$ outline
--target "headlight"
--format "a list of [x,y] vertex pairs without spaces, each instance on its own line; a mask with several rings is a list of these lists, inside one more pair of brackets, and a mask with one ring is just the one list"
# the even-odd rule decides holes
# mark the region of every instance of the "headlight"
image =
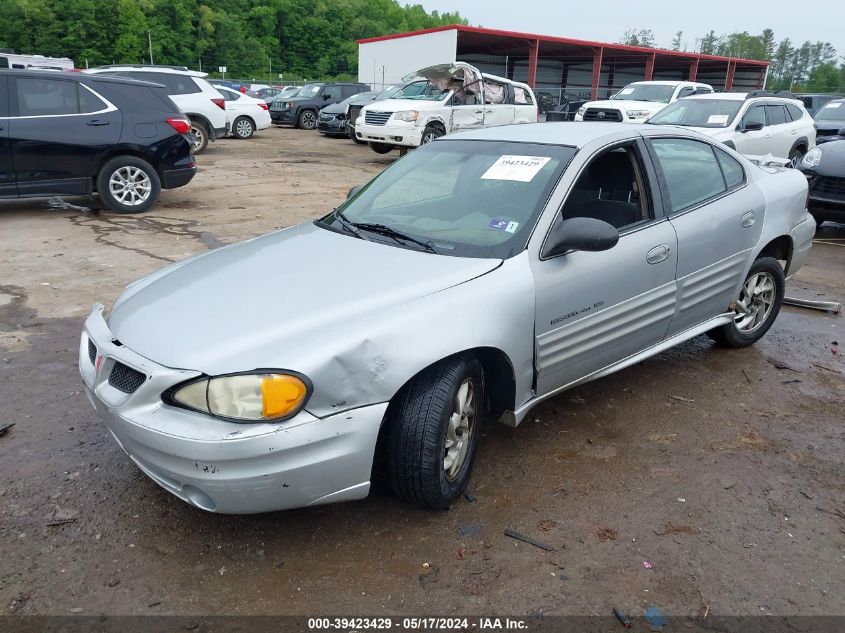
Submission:
[[579,116],[583,116],[586,112],[587,108],[585,107],[581,107],[577,110],[576,114]]
[[291,107],[291,103],[287,102],[283,102],[281,105],[281,109],[290,109]]
[[310,381],[303,376],[275,370],[263,370],[258,372],[196,379],[175,387],[165,393],[164,400],[170,404],[230,420],[248,422],[287,419],[297,414],[304,406],[311,391]]
[[822,157],[822,149],[819,147],[815,147],[808,151],[803,157],[801,161],[802,166],[810,168],[814,168],[819,165]]
[[641,110],[631,110],[626,112],[629,119],[634,119],[645,118],[651,115],[650,111]]
[[394,119],[398,121],[413,122],[417,122],[419,115],[419,111],[402,111],[394,113]]

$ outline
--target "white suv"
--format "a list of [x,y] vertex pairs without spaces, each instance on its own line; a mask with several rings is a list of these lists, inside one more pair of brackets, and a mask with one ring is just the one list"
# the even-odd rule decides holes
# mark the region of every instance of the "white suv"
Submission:
[[365,142],[377,153],[384,154],[395,148],[418,147],[448,133],[509,124],[536,122],[538,117],[536,97],[528,85],[484,73],[462,61],[425,68],[404,78],[409,81],[414,78],[429,80],[422,90],[418,81],[405,88],[406,92],[393,98],[375,102],[364,107],[355,123],[355,135],[360,141]]
[[195,155],[204,151],[209,141],[228,134],[227,118],[224,98],[214,87],[205,80],[207,74],[174,66],[111,65],[83,71],[89,73],[103,73],[157,83],[165,86],[171,99],[189,118],[192,124],[192,148]]
[[649,119],[647,123],[663,125],[677,125],[692,128],[722,142],[742,154],[754,156],[772,156],[796,161],[816,144],[816,131],[813,120],[800,100],[791,97],[791,93],[774,93],[758,90],[748,93],[718,93],[690,97],[669,106]]
[[707,84],[685,81],[642,81],[629,84],[607,100],[587,102],[577,110],[574,121],[587,121],[641,123],[670,104],[694,94],[713,93],[713,88]]

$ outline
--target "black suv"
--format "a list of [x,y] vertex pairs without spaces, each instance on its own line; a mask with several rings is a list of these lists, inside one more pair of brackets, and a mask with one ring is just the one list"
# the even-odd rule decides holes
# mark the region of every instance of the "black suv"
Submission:
[[168,97],[163,85],[108,76],[52,71],[0,70],[0,198],[89,195],[96,191],[108,208],[121,213],[144,212],[155,203],[161,190],[184,186],[194,177],[196,168],[188,136],[192,124]]
[[331,104],[336,104],[353,95],[370,90],[368,84],[354,83],[334,82],[336,83],[313,83],[304,85],[295,97],[278,98],[273,101],[270,110],[272,122],[278,124],[290,124],[298,128],[311,130],[316,128],[319,110]]

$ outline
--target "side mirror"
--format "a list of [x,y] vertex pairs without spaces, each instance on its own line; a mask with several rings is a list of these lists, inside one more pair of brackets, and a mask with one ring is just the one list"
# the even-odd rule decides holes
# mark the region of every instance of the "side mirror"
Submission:
[[363,187],[363,185],[359,185],[351,188],[348,192],[346,198],[349,199],[355,196]]
[[743,132],[754,131],[758,131],[763,129],[764,125],[762,122],[750,122],[743,125],[740,131]]
[[603,251],[608,250],[615,246],[619,239],[619,232],[614,226],[601,220],[585,217],[577,217],[565,220],[554,226],[542,253],[543,258],[553,257],[571,250],[584,251]]
[[838,134],[840,136],[845,137],[845,127],[843,127],[839,129]]

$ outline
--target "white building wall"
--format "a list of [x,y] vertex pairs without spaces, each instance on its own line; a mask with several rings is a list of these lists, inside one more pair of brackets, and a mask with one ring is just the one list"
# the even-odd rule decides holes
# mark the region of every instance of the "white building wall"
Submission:
[[399,82],[403,76],[425,67],[441,63],[448,63],[456,61],[458,30],[451,29],[443,31],[360,44],[358,53],[359,82],[369,84],[375,89],[380,89],[386,84]]

